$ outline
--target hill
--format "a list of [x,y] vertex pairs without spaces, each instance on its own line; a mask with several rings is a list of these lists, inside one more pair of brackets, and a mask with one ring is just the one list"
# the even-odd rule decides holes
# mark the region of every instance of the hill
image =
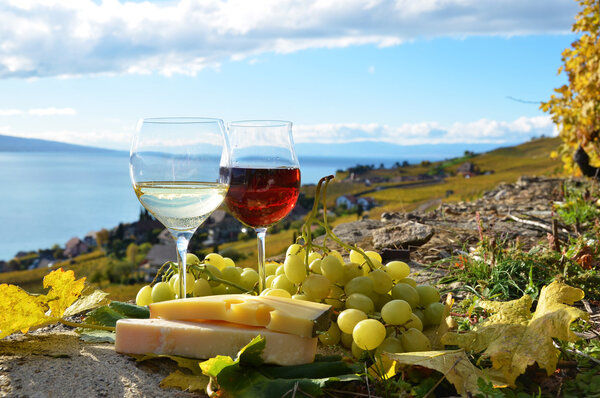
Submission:
[[116,151],[94,147],[70,144],[54,141],[16,137],[4,135],[0,135],[0,152],[118,152]]

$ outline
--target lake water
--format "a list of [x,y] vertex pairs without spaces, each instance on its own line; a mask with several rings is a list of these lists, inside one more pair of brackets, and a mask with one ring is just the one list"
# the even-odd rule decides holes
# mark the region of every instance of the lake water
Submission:
[[[123,222],[131,222],[137,220],[141,207],[131,187],[128,171],[128,155],[123,153],[74,153],[0,152],[0,260],[9,260],[18,252],[52,247],[55,243],[63,246],[71,238],[76,236],[82,238],[89,232],[105,228],[109,229]],[[302,184],[315,183],[322,177],[358,164],[391,165],[398,159],[324,158],[300,158]]]

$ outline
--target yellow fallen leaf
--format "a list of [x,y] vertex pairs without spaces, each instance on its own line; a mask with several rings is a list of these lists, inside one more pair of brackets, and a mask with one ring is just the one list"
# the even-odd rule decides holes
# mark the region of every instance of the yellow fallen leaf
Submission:
[[530,312],[532,301],[527,294],[520,299],[507,302],[482,302],[480,305],[487,310],[495,313],[471,331],[464,334],[447,333],[442,339],[443,344],[456,345],[469,351],[484,352],[484,356],[490,357],[494,369],[501,371],[510,385],[514,385],[516,378],[535,362],[550,375],[556,370],[559,352],[554,346],[553,337],[571,341],[577,338],[569,329],[572,322],[579,318],[587,319],[589,314],[569,305],[583,298],[583,291],[558,282],[554,282],[542,289],[536,310],[533,316]]
[[58,269],[48,274],[44,279],[44,288],[50,288],[48,295],[31,295],[16,285],[0,284],[0,339],[18,331],[26,333],[32,328],[60,321],[68,307],[68,314],[73,315],[81,311],[92,308],[98,303],[104,301],[106,294],[99,291],[94,291],[89,294],[81,295],[85,282],[85,278],[75,280],[73,271],[65,271]]
[[182,372],[178,370],[176,370],[160,381],[160,388],[176,388],[187,391],[194,392],[204,392],[210,380],[208,376],[203,375],[199,375],[187,374]]
[[32,327],[38,326],[48,322],[48,318],[45,314],[46,307],[45,302],[47,301],[45,296],[32,296],[19,287],[14,285],[2,284],[0,287],[0,338],[3,338],[15,332],[20,331],[25,333]]
[[43,284],[44,288],[50,287],[50,291],[47,295],[49,299],[48,305],[51,311],[51,315],[58,318],[62,317],[64,312],[70,305],[74,303],[81,294],[85,285],[85,277],[75,281],[75,276],[73,270],[64,271],[62,268],[52,272],[44,277]]
[[504,387],[507,385],[505,380],[496,372],[490,371],[486,372],[474,366],[470,361],[464,350],[460,349],[459,350],[443,351],[433,351],[402,353],[385,353],[384,355],[401,365],[407,365],[412,366],[416,365],[435,370],[443,374],[449,382],[454,385],[458,393],[465,397],[469,394],[473,395],[480,392],[477,383],[478,379],[489,380],[493,383],[495,387]]

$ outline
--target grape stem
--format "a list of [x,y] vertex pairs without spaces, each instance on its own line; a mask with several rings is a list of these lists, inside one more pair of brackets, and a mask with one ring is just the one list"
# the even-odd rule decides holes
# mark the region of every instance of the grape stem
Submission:
[[[300,238],[304,241],[304,247],[306,248],[305,259],[305,263],[307,268],[307,272],[309,272],[308,258],[312,249],[317,248],[325,252],[329,252],[331,250],[325,245],[328,238],[336,243],[349,253],[353,250],[359,253],[364,257],[365,261],[362,265],[366,263],[370,270],[376,269],[370,257],[361,249],[354,245],[346,244],[333,233],[329,225],[327,215],[327,206],[326,195],[328,184],[334,178],[333,174],[320,179],[315,192],[315,197],[312,210],[308,215],[301,229],[302,234]],[[311,226],[315,223],[324,228],[325,232],[322,245],[313,244],[312,237]],[[323,207],[323,220],[318,220],[318,210],[320,202]]]

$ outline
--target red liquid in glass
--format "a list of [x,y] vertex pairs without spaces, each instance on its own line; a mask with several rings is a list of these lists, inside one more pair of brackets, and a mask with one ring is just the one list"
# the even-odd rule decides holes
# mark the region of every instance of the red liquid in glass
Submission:
[[292,210],[298,198],[300,185],[300,172],[298,168],[277,168],[273,169],[259,168],[240,168],[236,167],[230,169],[230,186],[225,201],[232,214],[245,225],[255,228],[260,227],[267,227],[278,222]]

